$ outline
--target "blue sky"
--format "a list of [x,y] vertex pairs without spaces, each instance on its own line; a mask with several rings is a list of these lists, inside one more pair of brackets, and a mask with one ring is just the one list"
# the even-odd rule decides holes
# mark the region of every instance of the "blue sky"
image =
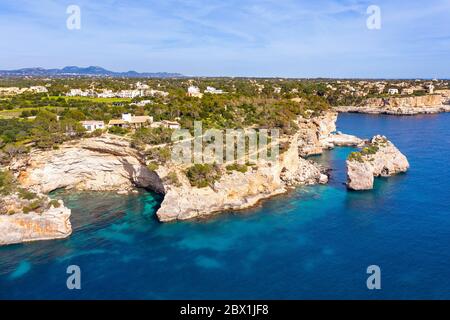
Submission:
[[[188,75],[211,76],[347,77],[428,78],[450,78],[450,0],[375,0],[371,1],[351,0],[185,0],[70,0],[0,0],[0,31],[3,36],[0,42],[0,69],[11,69],[36,66],[50,68],[72,65],[84,66],[96,65],[117,71],[133,70],[154,72],[158,71],[179,72]],[[81,30],[66,29],[67,7],[73,4],[81,7]],[[369,30],[366,26],[368,5],[378,5],[381,9],[381,30]]]

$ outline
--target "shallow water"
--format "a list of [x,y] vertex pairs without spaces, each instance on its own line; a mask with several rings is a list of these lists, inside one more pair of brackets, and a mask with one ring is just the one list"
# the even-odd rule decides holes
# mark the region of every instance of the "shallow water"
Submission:
[[[412,168],[408,173],[386,179],[376,179],[375,190],[366,192],[348,192],[345,187],[345,159],[352,148],[338,148],[314,159],[334,167],[329,185],[302,188],[264,202],[258,207],[250,210],[219,215],[209,220],[162,224],[156,221],[154,214],[160,202],[159,197],[145,192],[130,196],[102,193],[58,194],[72,210],[73,235],[68,239],[0,247],[0,298],[46,298],[69,299],[96,298],[136,298],[140,299],[189,298],[307,299],[312,298],[450,298],[450,198],[448,161],[450,157],[450,114],[408,117],[378,116],[349,114],[339,116],[338,130],[363,137],[381,133],[389,137],[409,159]],[[382,290],[370,292],[366,286],[366,268],[372,264],[380,265]],[[71,291],[66,288],[67,266],[80,265],[82,289]]]

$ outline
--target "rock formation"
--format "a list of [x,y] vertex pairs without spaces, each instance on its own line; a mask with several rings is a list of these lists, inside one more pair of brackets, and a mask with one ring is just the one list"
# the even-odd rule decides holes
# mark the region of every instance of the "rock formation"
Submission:
[[332,132],[336,131],[336,123],[338,114],[335,112],[328,112],[324,114],[310,119],[302,118],[298,119],[298,125],[299,129],[298,140],[299,152],[302,157],[305,157],[311,155],[321,154],[325,149],[334,147],[328,140]]
[[374,178],[378,176],[388,177],[408,170],[409,164],[407,159],[386,137],[377,135],[359,152],[355,152],[350,155],[346,163],[347,165],[347,185],[349,189],[356,190],[368,190],[373,188]]
[[300,157],[320,153],[325,149],[340,145],[357,145],[361,143],[361,139],[340,133],[332,134],[336,129],[337,112],[327,112],[319,116],[308,119],[301,118],[298,122],[299,128],[298,133],[286,138],[287,147],[276,162],[264,161],[252,166],[245,172],[233,171],[229,172],[222,166],[222,176],[211,185],[203,188],[192,187],[186,175],[187,167],[168,162],[161,164],[153,171],[148,169],[144,155],[130,147],[130,141],[124,138],[108,135],[86,139],[64,144],[58,150],[44,151],[34,151],[26,158],[20,159],[10,166],[9,170],[13,171],[23,187],[39,192],[45,193],[61,188],[79,190],[114,191],[123,193],[138,187],[147,188],[166,195],[156,216],[162,221],[182,220],[204,216],[220,211],[244,209],[255,205],[258,201],[284,192],[292,186],[327,182],[328,178],[315,163]]
[[448,100],[444,94],[436,94],[431,95],[408,97],[371,98],[366,100],[362,105],[356,106],[344,106],[336,107],[334,111],[343,112],[351,112],[358,113],[379,114],[406,115],[439,113],[442,112],[450,112],[450,105],[446,104]]
[[72,231],[70,220],[71,210],[65,207],[62,201],[51,201],[47,196],[39,195],[41,205],[38,209],[33,204],[36,200],[31,201],[22,199],[18,194],[13,194],[8,196],[3,196],[0,202],[0,245],[4,245],[41,240],[59,239],[68,237]]
[[62,145],[59,150],[43,151],[34,151],[27,158],[12,165],[10,169],[18,173],[18,179],[22,186],[38,192],[47,193],[53,190],[64,188],[69,189],[103,191],[122,191],[130,190],[136,187],[146,187],[150,185],[156,192],[164,192],[163,187],[157,175],[147,169],[143,156],[129,146],[130,142],[123,138],[106,135],[101,137],[86,139]]
[[[299,157],[297,141],[298,141],[298,133],[290,138],[290,145],[287,151],[281,155],[278,161],[261,163],[244,173],[235,171],[223,174],[221,178],[212,185],[204,188],[197,188],[191,186],[185,175],[178,174],[180,186],[166,185],[166,193],[160,208],[157,213],[159,220],[164,222],[176,220],[184,220],[199,217],[203,217],[219,211],[246,209],[253,206],[260,200],[285,192],[289,186],[319,183],[326,183],[329,179],[312,163]],[[163,181],[166,169],[161,168],[157,171]]]

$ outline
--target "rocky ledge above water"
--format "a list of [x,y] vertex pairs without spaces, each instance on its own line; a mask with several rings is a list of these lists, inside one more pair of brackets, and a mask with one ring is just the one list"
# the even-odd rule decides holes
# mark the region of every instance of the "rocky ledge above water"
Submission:
[[406,172],[409,168],[409,163],[406,157],[397,149],[393,143],[383,136],[377,135],[372,138],[364,147],[360,152],[352,152],[346,162],[347,166],[347,185],[350,190],[368,190],[373,189],[374,178],[379,176],[386,177],[392,176],[402,172]]
[[33,199],[28,200],[24,199],[24,195],[17,193],[6,196],[2,196],[0,203],[0,245],[4,245],[42,240],[59,239],[68,237],[72,231],[70,220],[71,210],[65,207],[62,201],[51,200],[46,196],[41,194],[33,195]]

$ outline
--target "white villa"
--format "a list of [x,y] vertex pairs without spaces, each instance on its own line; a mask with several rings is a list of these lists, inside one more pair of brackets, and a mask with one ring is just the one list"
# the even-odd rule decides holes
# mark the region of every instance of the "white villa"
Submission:
[[224,93],[223,90],[217,89],[213,87],[209,86],[207,86],[206,91],[205,89],[204,93],[217,94],[222,94]]
[[153,117],[149,116],[136,116],[132,115],[129,113],[124,113],[126,114],[122,114],[122,118],[120,119],[113,119],[109,121],[108,127],[113,127],[113,126],[125,128],[129,128],[136,129],[138,128],[150,126],[153,122]]
[[189,86],[188,89],[188,93],[187,91],[188,96],[192,97],[196,97],[201,98],[203,95],[198,87],[194,86]]
[[87,132],[92,132],[98,129],[102,130],[105,129],[105,125],[104,121],[86,120],[87,121],[82,121],[80,122],[82,126],[86,129]]
[[399,92],[399,90],[395,88],[392,88],[388,89],[388,94],[393,95],[398,94]]

